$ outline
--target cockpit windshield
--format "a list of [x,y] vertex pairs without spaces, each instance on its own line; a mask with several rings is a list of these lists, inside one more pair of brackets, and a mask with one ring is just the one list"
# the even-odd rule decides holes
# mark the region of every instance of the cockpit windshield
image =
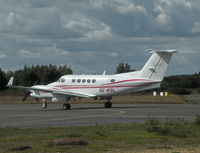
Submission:
[[65,82],[65,79],[63,78],[62,77],[60,81],[62,82]]
[[65,79],[63,78],[61,78],[56,81],[57,82],[65,82]]

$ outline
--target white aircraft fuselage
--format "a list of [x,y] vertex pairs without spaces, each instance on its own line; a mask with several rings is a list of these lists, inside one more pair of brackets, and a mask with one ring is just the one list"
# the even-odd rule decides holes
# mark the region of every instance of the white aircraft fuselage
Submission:
[[[60,90],[69,92],[76,93],[76,92],[81,93],[84,95],[91,95],[91,97],[111,97],[120,94],[130,92],[135,92],[159,87],[160,85],[160,81],[156,81],[148,79],[143,79],[135,77],[125,76],[118,74],[114,75],[67,75],[63,76],[57,81],[49,84],[45,86],[40,85],[38,86],[32,86],[35,87],[42,88],[46,89],[47,88],[51,90]],[[38,98],[55,98],[52,100],[56,101],[56,100],[55,96],[51,93],[42,91],[39,92],[33,92],[32,91],[31,96]],[[59,102],[59,98],[62,99],[62,96],[57,99]]]

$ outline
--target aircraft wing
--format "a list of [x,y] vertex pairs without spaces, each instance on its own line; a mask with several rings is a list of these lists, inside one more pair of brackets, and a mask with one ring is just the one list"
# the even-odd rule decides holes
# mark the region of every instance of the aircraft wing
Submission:
[[32,91],[30,90],[35,91],[40,91],[52,93],[54,95],[60,95],[71,96],[84,97],[86,98],[95,97],[95,95],[87,94],[79,92],[73,92],[64,90],[61,88],[55,87],[51,87],[43,85],[36,85],[31,87],[19,86],[14,86],[13,83],[13,79],[15,78],[11,77],[10,81],[8,82],[7,87],[16,88],[24,89],[27,90]]
[[52,91],[52,94],[57,95],[62,95],[73,96],[78,97],[91,98],[96,96],[94,95],[88,94],[76,92],[70,92],[62,90],[58,90],[60,91]]

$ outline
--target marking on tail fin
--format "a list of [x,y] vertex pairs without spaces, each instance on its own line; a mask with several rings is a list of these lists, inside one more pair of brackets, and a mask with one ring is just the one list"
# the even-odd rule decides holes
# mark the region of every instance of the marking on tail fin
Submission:
[[[156,64],[154,70],[153,70],[151,75],[150,75],[149,79],[152,79],[153,75],[157,72],[156,70],[161,64],[160,63],[162,59],[162,58],[161,56],[158,62],[158,64]],[[151,69],[150,68],[150,70],[151,70]]]

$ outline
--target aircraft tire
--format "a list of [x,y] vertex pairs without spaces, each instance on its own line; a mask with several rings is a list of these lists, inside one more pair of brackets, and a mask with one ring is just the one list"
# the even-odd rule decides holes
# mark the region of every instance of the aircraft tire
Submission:
[[71,107],[71,105],[69,104],[63,104],[63,109],[65,110],[69,110]]
[[43,109],[47,108],[47,103],[42,103],[41,108],[42,106],[42,110]]
[[112,107],[112,103],[110,102],[106,102],[105,104],[104,102],[104,107],[107,108],[111,108]]

